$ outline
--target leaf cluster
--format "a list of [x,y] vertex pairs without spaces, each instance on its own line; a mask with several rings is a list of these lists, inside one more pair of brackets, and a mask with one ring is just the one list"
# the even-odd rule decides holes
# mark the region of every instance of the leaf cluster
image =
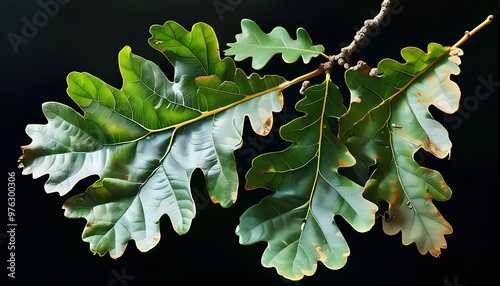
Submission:
[[[401,232],[403,244],[415,243],[420,253],[438,256],[447,245],[444,236],[452,232],[452,228],[437,209],[433,202],[449,200],[452,192],[439,172],[419,165],[414,159],[415,152],[422,149],[439,158],[448,157],[452,146],[446,129],[429,114],[429,106],[433,105],[443,112],[452,113],[458,109],[460,89],[449,77],[459,73],[460,60],[456,49],[432,43],[426,52],[416,48],[406,48],[401,51],[404,63],[387,58],[378,63],[376,75],[369,75],[359,70],[346,70],[345,81],[351,93],[349,108],[345,107],[339,90],[323,67],[293,80],[274,75],[245,74],[230,57],[220,58],[218,41],[212,28],[204,23],[196,23],[189,32],[174,22],[151,26],[150,46],[164,54],[176,72],[171,82],[157,65],[133,53],[128,46],[119,52],[119,68],[124,84],[118,89],[87,73],[74,72],[68,75],[68,94],[83,111],[83,115],[63,103],[47,102],[42,107],[48,123],[27,125],[26,132],[34,140],[24,150],[20,160],[24,174],[33,174],[34,178],[49,174],[44,190],[65,195],[83,178],[96,174],[100,178],[83,193],[72,196],[64,203],[65,217],[87,219],[82,238],[89,243],[92,252],[117,258],[122,255],[129,241],[134,240],[139,250],[148,251],[160,241],[159,220],[165,214],[169,217],[174,231],[182,235],[189,230],[196,211],[190,183],[195,170],[202,170],[211,200],[226,208],[236,202],[239,184],[233,152],[242,146],[244,121],[247,116],[255,133],[266,136],[273,126],[273,112],[280,112],[283,106],[283,90],[306,79],[324,74],[324,82],[305,88],[305,97],[296,104],[296,110],[305,114],[280,127],[280,136],[291,144],[285,150],[259,155],[246,175],[246,189],[267,188],[274,193],[243,213],[236,231],[241,244],[268,243],[261,260],[264,266],[276,268],[279,274],[293,280],[314,274],[319,261],[332,270],[344,266],[350,253],[348,244],[335,220],[343,218],[358,232],[370,231],[377,217],[381,217],[384,231],[391,235]],[[266,34],[252,20],[242,20],[242,33],[224,54],[238,60],[251,59],[253,68],[261,69],[278,53],[288,64],[302,58],[305,64],[318,55],[327,58],[322,45],[314,45],[305,29],[298,28],[295,41],[281,26]]]

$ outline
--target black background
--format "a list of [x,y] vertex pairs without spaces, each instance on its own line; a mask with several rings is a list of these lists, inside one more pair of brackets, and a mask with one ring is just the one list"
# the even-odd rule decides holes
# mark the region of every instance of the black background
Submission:
[[[121,78],[118,70],[117,55],[124,45],[130,45],[133,52],[158,64],[172,78],[171,68],[163,55],[148,45],[149,26],[175,20],[189,30],[195,22],[206,22],[215,29],[223,51],[240,31],[240,20],[247,17],[255,21],[268,33],[274,26],[283,26],[295,37],[295,29],[303,26],[310,34],[315,44],[324,44],[327,54],[337,54],[343,42],[351,41],[357,27],[379,10],[380,1],[357,0],[347,1],[328,1],[324,0],[290,1],[211,0],[205,1],[132,1],[128,0],[82,1],[72,0],[59,7],[59,11],[44,24],[28,42],[20,45],[17,54],[6,36],[10,32],[21,36],[22,17],[32,20],[33,15],[42,10],[37,1],[1,0],[1,104],[5,193],[0,204],[2,211],[7,208],[7,172],[16,172],[16,279],[7,279],[8,285],[363,285],[369,282],[373,285],[484,285],[498,282],[498,214],[500,202],[498,192],[498,86],[493,86],[490,97],[477,99],[478,92],[485,94],[489,90],[481,85],[481,78],[498,82],[498,19],[462,46],[465,54],[462,58],[461,75],[451,77],[460,85],[464,106],[458,116],[445,118],[441,113],[432,108],[433,115],[449,129],[453,146],[451,160],[438,160],[419,152],[416,158],[424,166],[440,171],[454,192],[450,201],[435,203],[454,228],[454,234],[446,236],[448,247],[438,259],[420,255],[414,245],[402,246],[400,234],[390,237],[383,233],[379,219],[370,232],[359,234],[340,218],[336,219],[351,248],[351,254],[345,267],[334,272],[319,264],[315,275],[298,282],[291,282],[280,277],[275,270],[262,267],[260,261],[266,243],[249,246],[240,246],[234,230],[243,211],[268,194],[267,190],[240,191],[237,203],[227,210],[208,202],[208,196],[196,186],[198,213],[189,232],[181,237],[173,231],[167,216],[161,219],[162,241],[148,253],[140,253],[131,241],[123,257],[116,260],[91,254],[87,243],[81,240],[85,219],[71,220],[64,217],[61,207],[67,197],[45,193],[43,187],[46,177],[34,180],[29,176],[22,176],[16,162],[21,153],[20,146],[29,144],[31,140],[24,132],[25,125],[33,123],[42,124],[46,122],[40,107],[43,102],[56,101],[77,107],[66,94],[66,75],[72,71],[86,71],[117,87],[121,87]],[[498,1],[418,1],[400,0],[375,35],[370,36],[370,42],[353,56],[353,62],[362,59],[372,66],[387,57],[401,61],[400,50],[407,46],[415,46],[425,50],[430,42],[452,45],[461,38],[465,30],[470,30],[499,9]],[[274,133],[262,138],[245,131],[245,146],[236,154],[243,177],[254,154],[282,148],[288,145],[279,139],[277,128],[291,119],[294,114],[293,106],[301,97],[296,86],[285,91],[285,115],[279,116]],[[301,60],[289,66],[276,57],[259,74],[279,74],[290,79],[315,69],[324,59],[313,59],[310,65],[304,65]],[[0,246],[0,266],[2,278],[7,278],[7,239],[2,235]],[[341,71],[334,72],[333,80],[348,98]],[[71,194],[81,193],[97,178],[93,177],[78,184]],[[231,9],[219,14],[214,6],[216,2],[233,3]],[[1,234],[5,234],[6,211],[0,216]],[[250,74],[250,60],[236,64]],[[116,279],[116,273],[125,273],[130,280],[122,281]],[[316,78],[312,81],[319,84],[324,78]]]

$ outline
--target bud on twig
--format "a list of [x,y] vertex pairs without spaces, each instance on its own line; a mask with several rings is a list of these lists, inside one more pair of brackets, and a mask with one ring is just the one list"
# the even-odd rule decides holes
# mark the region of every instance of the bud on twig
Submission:
[[357,48],[359,46],[364,44],[370,32],[378,28],[382,21],[382,20],[389,11],[390,1],[388,0],[384,0],[381,5],[381,9],[379,13],[373,19],[364,21],[364,26],[359,29],[350,45],[342,48],[340,53],[334,56],[330,57],[329,61],[335,64],[342,66],[347,69],[349,69],[349,58],[352,54]]

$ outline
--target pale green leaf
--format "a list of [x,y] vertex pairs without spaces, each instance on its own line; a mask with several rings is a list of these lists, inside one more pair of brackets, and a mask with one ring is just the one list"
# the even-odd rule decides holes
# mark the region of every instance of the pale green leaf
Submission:
[[242,33],[236,36],[236,42],[227,44],[230,48],[225,51],[225,55],[235,55],[235,60],[240,61],[252,56],[252,67],[255,69],[260,69],[265,66],[274,55],[280,53],[283,59],[287,63],[295,62],[301,56],[304,62],[308,64],[312,57],[316,57],[324,52],[324,47],[321,45],[313,45],[309,34],[302,28],[297,29],[297,39],[293,40],[288,33],[283,27],[276,27],[269,34],[264,33],[256,23],[248,19],[244,19],[241,23]]
[[64,203],[65,215],[72,218],[84,218],[88,221],[83,234],[83,240],[89,242],[92,251],[102,255],[108,252],[115,258],[121,256],[129,240],[134,240],[139,250],[146,251],[155,246],[160,239],[159,220],[164,214],[168,214],[175,232],[183,234],[188,231],[196,211],[190,188],[192,174],[198,168],[204,174],[212,201],[227,207],[237,201],[238,179],[233,152],[241,146],[244,121],[248,116],[256,133],[266,135],[272,126],[272,113],[282,109],[282,98],[280,85],[285,80],[278,76],[266,76],[262,78],[255,74],[248,77],[228,58],[220,60],[217,40],[211,27],[203,23],[195,24],[190,33],[173,21],[161,26],[153,26],[151,44],[163,52],[175,68],[174,82],[170,82],[155,64],[131,53],[131,48],[125,47],[119,54],[119,65],[124,87],[117,89],[86,73],[71,73],[68,77],[68,93],[84,111],[84,117],[66,105],[48,102],[42,106],[49,123],[42,125],[29,125],[26,130],[33,140],[31,144],[23,147],[22,165],[24,174],[32,174],[36,178],[48,173],[49,177],[45,186],[46,192],[68,193],[80,179],[96,174],[100,178],[83,193],[70,198]]

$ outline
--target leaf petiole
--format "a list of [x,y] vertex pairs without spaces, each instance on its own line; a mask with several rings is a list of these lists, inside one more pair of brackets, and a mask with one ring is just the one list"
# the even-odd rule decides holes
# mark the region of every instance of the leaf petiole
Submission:
[[453,45],[454,48],[458,47],[464,43],[471,37],[476,33],[491,23],[494,17],[493,15],[489,15],[485,20],[470,32],[468,31],[466,31],[464,35],[457,43]]
[[[323,74],[325,72],[322,65],[315,70],[311,72],[298,77],[290,81],[286,81],[279,85],[255,94],[247,96],[235,102],[219,108],[206,112],[204,112],[199,116],[195,118],[173,125],[160,129],[153,130],[151,129],[147,130],[150,131],[144,137],[156,132],[159,132],[171,129],[177,130],[179,128],[200,120],[207,117],[214,115],[225,110],[233,107],[239,104],[260,96],[276,90],[281,91],[293,85],[316,76]],[[139,138],[142,139],[143,137]]]
[[320,53],[320,55],[329,60],[331,58],[329,56],[324,53]]
[[287,81],[281,84],[280,86],[281,90],[288,88],[288,87],[298,83],[312,78],[322,74],[325,72],[323,65],[320,65],[317,69],[311,72],[298,77],[290,81]]

